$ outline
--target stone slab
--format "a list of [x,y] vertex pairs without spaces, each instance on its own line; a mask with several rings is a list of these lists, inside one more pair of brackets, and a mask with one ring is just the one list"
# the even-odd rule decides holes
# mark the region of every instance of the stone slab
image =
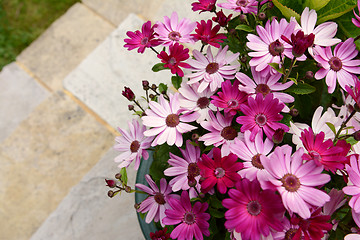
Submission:
[[1,143],[0,150],[0,239],[13,240],[29,239],[36,230],[67,194],[70,188],[77,184],[81,179],[98,161],[114,143],[114,137],[104,126],[97,122],[93,116],[87,113],[62,92],[56,92],[49,97],[36,107],[26,120],[22,121],[12,134]]
[[33,78],[22,69],[14,62],[3,68],[0,74],[0,114],[1,118],[0,125],[0,142],[1,142],[12,133],[18,124],[26,118],[36,106],[42,102],[45,98],[49,96],[49,92],[37,83],[34,78]]
[[[113,160],[118,153],[111,148],[102,158],[69,193],[59,205],[57,209],[51,214],[38,230],[31,238],[31,240],[57,240],[70,239],[75,240],[92,239],[96,240],[103,239],[113,239],[140,240],[144,239],[139,226],[137,222],[136,211],[132,206],[134,205],[134,194],[123,193],[111,199],[106,195],[109,188],[105,186],[104,178],[112,178],[119,170]],[[128,168],[129,186],[134,186],[135,178],[135,172],[132,166]]]
[[77,3],[70,8],[65,14],[56,21],[36,40],[17,57],[17,61],[21,62],[25,66],[51,89],[56,91],[62,89],[62,82],[65,76],[69,74],[84,58],[114,30],[114,26],[81,3]]
[[123,47],[124,43],[125,33],[130,29],[135,29],[140,28],[144,21],[134,14],[130,14],[116,30],[110,34],[106,40],[102,43],[73,71],[64,79],[64,87],[114,128],[121,126],[127,126],[126,122],[130,119],[134,117],[127,107],[130,102],[121,94],[125,86],[130,87],[135,93],[138,98],[145,95],[145,93],[142,88],[142,80],[146,79],[151,83],[170,83],[171,75],[170,71],[166,70],[155,73],[151,70],[153,65],[160,62],[155,53],[148,49],[142,54],[137,53],[136,50],[129,51]]

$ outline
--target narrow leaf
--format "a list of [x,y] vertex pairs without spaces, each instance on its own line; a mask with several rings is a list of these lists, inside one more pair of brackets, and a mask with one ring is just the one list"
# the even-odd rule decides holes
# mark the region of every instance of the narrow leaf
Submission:
[[272,1],[274,4],[281,12],[287,19],[290,19],[290,17],[295,17],[295,18],[299,23],[300,21],[300,14],[295,11],[292,9],[285,6],[278,1],[280,0],[272,0]]
[[128,180],[126,168],[124,166],[120,171],[121,176],[121,180],[123,183],[123,185],[127,185]]
[[328,122],[326,122],[327,125],[336,136],[336,131],[335,127],[332,123]]
[[282,67],[280,70],[279,65],[278,63],[268,63],[268,65],[269,65],[278,72],[282,74],[284,74],[284,71]]
[[236,26],[235,30],[236,28],[236,30],[240,30],[248,32],[254,32],[254,29],[247,25],[243,24]]
[[160,70],[164,70],[167,68],[164,67],[165,63],[158,63],[156,64],[152,67],[152,71],[157,72],[162,71]]

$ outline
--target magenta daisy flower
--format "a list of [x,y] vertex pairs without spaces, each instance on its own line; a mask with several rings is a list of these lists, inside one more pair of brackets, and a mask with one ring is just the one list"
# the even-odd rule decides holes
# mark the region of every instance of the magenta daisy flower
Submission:
[[280,103],[284,103],[283,112],[288,112],[290,111],[289,107],[285,105],[285,103],[289,103],[294,102],[294,97],[290,95],[283,92],[282,91],[288,88],[293,85],[294,81],[289,81],[285,83],[278,82],[282,75],[280,73],[271,75],[262,76],[261,72],[256,71],[253,66],[251,69],[253,79],[249,78],[246,74],[240,72],[236,73],[235,77],[240,81],[239,90],[247,93],[253,95],[260,93],[265,97],[268,93],[273,93],[274,98],[278,99]]
[[145,175],[145,178],[150,187],[138,183],[134,186],[150,195],[146,199],[141,202],[139,207],[136,211],[143,213],[147,213],[145,220],[146,223],[149,223],[154,220],[156,222],[160,221],[160,222],[163,227],[165,226],[162,221],[165,216],[165,210],[170,208],[169,201],[171,199],[177,199],[180,197],[176,194],[169,194],[173,192],[172,191],[170,186],[169,186],[164,178],[160,179],[160,190],[157,186],[150,176],[151,175]]
[[[268,63],[280,63],[281,58],[287,57],[293,59],[292,50],[292,46],[280,38],[283,34],[288,39],[294,31],[296,23],[292,22],[288,23],[285,19],[281,19],[279,23],[275,18],[270,24],[270,20],[267,21],[265,28],[259,25],[256,28],[257,32],[259,36],[252,34],[248,34],[247,37],[248,41],[246,45],[251,50],[254,52],[249,52],[249,54],[252,58],[249,62],[249,66],[255,67],[256,72],[260,72],[263,76],[271,74],[277,74],[277,71],[268,65]],[[306,58],[304,55],[303,57],[297,58],[297,60],[305,60]]]
[[134,32],[129,31],[126,33],[129,38],[123,40],[127,43],[123,46],[129,50],[129,51],[138,48],[138,53],[144,53],[145,49],[145,48],[154,47],[160,45],[160,41],[154,37],[154,28],[157,25],[151,26],[151,21],[147,21],[147,22],[143,24],[141,32],[138,30]]
[[189,78],[188,84],[192,84],[196,82],[200,82],[198,92],[202,92],[209,86],[211,91],[215,91],[221,87],[221,83],[226,79],[233,79],[238,68],[240,64],[236,63],[231,65],[238,57],[240,53],[233,54],[227,51],[229,46],[226,46],[222,49],[221,47],[215,57],[213,55],[210,47],[207,48],[207,52],[206,57],[197,50],[194,50],[193,53],[195,59],[190,59],[186,62],[190,64],[192,73],[185,76]]
[[359,160],[358,156],[354,155],[353,154],[350,158],[350,165],[346,165],[346,170],[348,174],[350,182],[353,184],[349,185],[343,188],[343,192],[348,195],[351,195],[352,197],[349,202],[349,206],[357,213],[360,214],[360,167]]
[[115,137],[115,141],[118,143],[114,147],[115,150],[122,152],[121,154],[114,159],[114,161],[120,163],[118,167],[120,168],[127,167],[131,164],[131,162],[135,160],[135,164],[134,167],[136,171],[139,167],[141,157],[145,160],[149,159],[149,155],[146,149],[150,148],[153,137],[148,137],[144,136],[144,131],[146,131],[146,126],[140,126],[139,122],[133,119],[132,123],[128,121],[129,132],[123,129],[119,128],[118,129],[122,136]]
[[212,91],[208,88],[207,88],[202,92],[201,93],[197,92],[198,87],[200,83],[195,83],[190,85],[183,81],[180,88],[178,90],[180,94],[180,98],[179,99],[181,108],[186,109],[183,113],[190,112],[198,112],[200,115],[198,119],[197,118],[197,123],[200,123],[206,119],[209,119],[209,110],[211,110],[215,111],[216,109],[214,105],[210,102],[210,98],[214,93],[214,91]]
[[216,147],[222,146],[222,153],[225,155],[230,153],[229,146],[238,135],[238,133],[232,125],[233,116],[229,114],[222,115],[218,110],[216,117],[213,112],[209,110],[209,120],[201,122],[200,124],[202,127],[211,132],[205,134],[199,138],[199,141],[203,141],[206,146],[214,145]]
[[210,11],[214,11],[216,7],[215,4],[217,0],[198,0],[198,2],[195,2],[190,5],[192,5],[192,9],[194,12],[197,11],[203,12]]
[[189,58],[189,50],[188,48],[184,49],[184,46],[180,45],[179,43],[175,43],[169,47],[169,56],[165,51],[161,51],[157,56],[161,61],[161,62],[165,63],[164,67],[166,68],[170,68],[172,74],[178,74],[181,78],[185,75],[180,67],[186,68],[190,68],[191,67],[188,63],[182,62]]
[[235,189],[230,189],[228,194],[231,198],[227,198],[222,201],[223,206],[228,209],[225,213],[225,227],[230,230],[235,229],[235,231],[241,233],[242,239],[255,240],[262,239],[260,235],[266,236],[270,235],[271,231],[283,231],[283,225],[281,220],[284,216],[285,209],[282,203],[279,195],[275,194],[275,192],[270,190],[261,190],[259,182],[255,181],[251,182],[247,179],[243,179],[237,182]]
[[220,43],[224,42],[220,39],[226,39],[225,35],[221,33],[218,33],[220,29],[220,25],[215,25],[213,29],[212,26],[212,22],[213,21],[209,20],[206,22],[202,19],[201,22],[197,22],[197,27],[195,30],[196,34],[191,34],[195,39],[196,41],[201,40],[201,41],[203,45],[207,45],[208,44],[217,48],[220,48]]
[[353,86],[358,79],[355,74],[360,74],[360,60],[352,60],[357,56],[358,52],[354,43],[354,39],[350,38],[343,42],[336,45],[333,54],[330,47],[323,48],[319,47],[314,47],[314,58],[319,64],[320,62],[322,68],[316,72],[315,77],[317,80],[325,78],[329,93],[333,93],[335,89],[337,80],[340,86],[344,89],[346,85]]
[[289,145],[284,145],[276,148],[274,151],[269,157],[261,156],[261,162],[269,174],[269,180],[275,187],[280,194],[284,205],[290,214],[294,212],[298,214],[305,219],[309,218],[311,214],[310,210],[311,206],[321,207],[330,200],[330,197],[324,192],[314,187],[325,184],[330,181],[330,176],[326,174],[321,173],[323,168],[318,166],[312,161],[304,163],[302,158],[303,152],[303,148],[298,149],[291,157],[292,149]]
[[360,81],[356,80],[358,81],[355,81],[355,85],[353,89],[352,90],[349,86],[345,86],[345,89],[347,92],[352,98],[355,102],[359,108],[360,110]]
[[[200,158],[200,148],[192,145],[188,139],[186,142],[186,146],[185,150],[179,148],[182,154],[183,158],[180,157],[170,152],[170,158],[168,162],[171,166],[164,171],[165,176],[175,177],[170,180],[169,184],[172,188],[173,192],[176,192],[180,190],[187,190],[190,188],[189,183],[189,179],[193,179],[197,182],[196,186],[198,191],[200,188],[199,180],[200,178],[200,170],[197,165]],[[192,188],[193,191],[190,191],[190,196],[195,196],[197,195]]]
[[287,132],[290,129],[285,124],[277,122],[284,118],[280,113],[283,108],[283,104],[279,103],[279,99],[273,98],[273,93],[267,94],[264,99],[262,94],[258,93],[255,98],[249,97],[247,104],[241,104],[240,107],[241,111],[246,115],[244,116],[240,116],[235,120],[240,124],[242,124],[241,131],[244,132],[247,130],[251,130],[250,140],[254,141],[256,135],[259,131],[264,132],[269,139],[271,139],[275,131],[280,128]]
[[306,128],[301,134],[300,140],[301,139],[304,147],[308,153],[306,153],[302,156],[303,160],[309,161],[313,160],[317,166],[323,166],[326,171],[330,171],[334,173],[338,169],[344,169],[344,164],[347,160],[345,156],[339,155],[343,152],[343,148],[338,146],[334,146],[333,140],[329,139],[324,142],[325,135],[323,131],[315,135],[312,129],[310,127],[307,131]]
[[182,43],[193,43],[194,41],[193,37],[189,34],[195,29],[196,23],[194,22],[189,21],[191,20],[185,18],[183,19],[179,22],[178,20],[178,16],[176,12],[172,12],[171,18],[164,16],[164,23],[158,22],[157,21],[157,25],[154,29],[163,45],[168,46],[172,45],[177,42]]
[[241,12],[245,14],[250,13],[258,14],[257,13],[258,5],[258,1],[254,0],[227,0],[227,2],[226,3],[222,3],[216,4],[220,7],[227,9],[233,10],[237,12]]
[[[355,9],[353,9],[353,13],[354,13],[355,18],[356,19],[352,18],[352,23],[356,26],[360,28],[360,16],[355,13]],[[360,4],[359,0],[358,1],[357,7],[358,9],[359,14],[360,12]]]
[[230,151],[238,156],[237,157],[244,161],[244,168],[238,172],[242,178],[246,178],[252,181],[256,179],[260,181],[264,180],[267,173],[262,164],[260,160],[261,155],[267,156],[271,151],[274,145],[274,143],[267,137],[264,142],[263,138],[263,134],[259,131],[256,135],[254,141],[250,141],[250,137],[251,131],[245,131],[243,140],[236,138],[230,146]]
[[244,92],[239,90],[239,82],[235,81],[233,85],[232,85],[230,80],[227,80],[221,84],[221,86],[222,92],[217,92],[218,96],[214,96],[210,97],[214,100],[211,101],[216,107],[224,109],[225,113],[229,113],[231,115],[236,115],[237,113],[240,109],[240,104],[246,103],[248,95]]
[[160,145],[166,142],[169,145],[175,145],[179,147],[183,145],[183,140],[182,133],[188,132],[197,128],[184,122],[193,122],[198,118],[199,114],[195,112],[193,113],[189,113],[181,114],[181,111],[178,98],[178,93],[173,94],[175,95],[170,94],[170,100],[169,102],[164,99],[163,95],[160,95],[159,99],[159,103],[152,101],[149,104],[150,109],[145,110],[146,116],[141,117],[145,126],[152,127],[143,133],[146,136],[157,136],[152,143],[152,146]]
[[208,209],[208,203],[195,202],[194,206],[191,205],[190,199],[187,191],[183,191],[180,200],[176,199],[169,199],[169,203],[172,209],[167,209],[165,212],[166,216],[163,220],[164,225],[174,225],[179,224],[175,228],[171,233],[170,237],[173,239],[184,240],[188,240],[192,239],[203,240],[203,235],[208,236],[210,235],[209,228],[209,223],[207,222],[210,218],[210,214],[204,212]]
[[209,158],[206,154],[202,154],[201,161],[198,162],[198,166],[200,170],[201,177],[205,179],[201,183],[201,190],[204,194],[208,192],[216,185],[218,190],[221,194],[225,194],[228,188],[235,186],[235,183],[240,180],[240,176],[237,172],[244,166],[241,162],[237,162],[237,156],[231,153],[227,156],[221,157],[221,150],[218,148],[213,148],[213,159]]

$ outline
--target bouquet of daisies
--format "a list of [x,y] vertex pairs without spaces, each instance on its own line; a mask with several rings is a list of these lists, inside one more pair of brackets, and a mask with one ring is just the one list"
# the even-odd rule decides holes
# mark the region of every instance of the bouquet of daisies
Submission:
[[[136,203],[136,211],[142,214],[148,224],[154,220],[159,230],[150,234],[150,239],[244,239],[360,239],[360,142],[360,59],[358,55],[360,30],[359,3],[354,0],[312,0],[300,1],[278,0],[199,0],[191,3],[193,11],[213,13],[213,17],[196,22],[186,18],[180,19],[175,11],[154,24],[149,21],[143,24],[142,29],[128,32],[125,47],[129,50],[137,49],[137,53],[156,54],[159,61],[151,67],[154,72],[170,70],[171,84],[152,84],[150,79],[141,82],[144,92],[141,103],[131,89],[126,87],[122,94],[130,101],[129,110],[134,112],[134,119],[129,120],[128,129],[118,128],[122,136],[116,137],[115,149],[122,153],[114,159],[122,170],[116,176],[117,180],[107,180],[110,198],[122,191],[146,194],[145,200]],[[132,162],[136,170],[152,157],[153,161],[149,173],[145,175],[146,185],[138,183],[133,187],[127,185],[126,170]]]

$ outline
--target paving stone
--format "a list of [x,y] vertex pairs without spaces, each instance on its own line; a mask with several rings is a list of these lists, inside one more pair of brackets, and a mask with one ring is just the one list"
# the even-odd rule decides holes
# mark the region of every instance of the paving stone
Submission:
[[[84,177],[69,193],[59,205],[57,209],[52,213],[32,237],[31,240],[57,240],[70,239],[75,240],[92,239],[96,240],[101,239],[123,239],[140,240],[144,239],[139,226],[137,222],[136,211],[132,206],[134,205],[134,194],[123,193],[111,199],[106,195],[109,188],[105,186],[104,178],[112,178],[119,170],[113,160],[118,153],[111,148],[104,156]],[[135,172],[132,166],[128,167],[129,185],[134,187],[135,177]]]
[[70,8],[67,12],[50,26],[43,34],[21,53],[17,59],[32,72],[42,81],[53,90],[58,90],[62,89],[62,81],[67,74],[72,70],[99,44],[114,30],[113,26],[81,3],[77,3]]
[[138,14],[142,15],[145,19],[152,20],[156,20],[151,18],[153,13],[157,11],[158,7],[161,5],[164,0],[131,0],[131,2],[128,0],[82,0],[83,3],[111,22],[116,26],[120,24],[130,13]]
[[87,113],[62,92],[56,92],[40,104],[13,132],[10,136],[3,141],[0,148],[0,239],[13,240],[29,239],[49,214],[53,212],[72,186],[78,183],[83,176],[88,172],[114,143],[114,136],[102,125],[95,120],[93,116]]
[[0,125],[0,143],[16,128],[18,124],[28,116],[32,110],[48,96],[49,92],[37,83],[34,78],[33,78],[23,70],[14,62],[4,67],[0,74],[0,114],[1,118]]
[[125,86],[130,87],[138,97],[145,95],[143,90],[141,81],[145,79],[151,83],[159,83],[161,82],[170,83],[171,75],[170,71],[166,70],[155,73],[151,70],[152,66],[160,61],[150,49],[146,49],[144,54],[137,53],[136,50],[129,51],[123,47],[124,43],[123,40],[126,36],[125,33],[130,29],[140,28],[143,22],[140,18],[131,13],[118,28],[101,44],[73,71],[64,79],[64,87],[114,128],[121,126],[133,117],[132,112],[128,111],[127,106],[130,102],[120,94]]

